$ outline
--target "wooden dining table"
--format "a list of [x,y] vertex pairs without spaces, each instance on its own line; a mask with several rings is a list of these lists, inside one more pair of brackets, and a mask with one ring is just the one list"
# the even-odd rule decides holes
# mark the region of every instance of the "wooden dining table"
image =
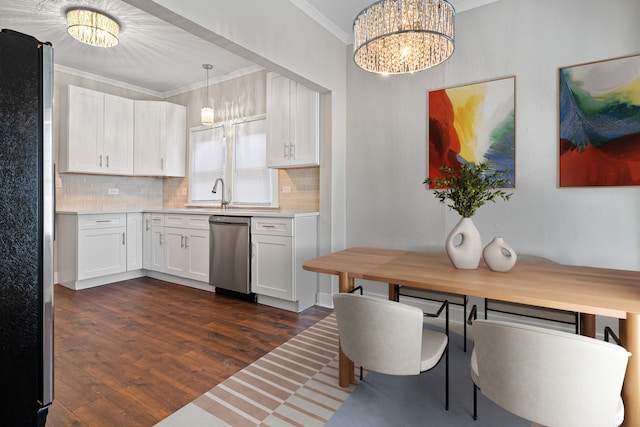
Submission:
[[[398,287],[403,285],[419,288],[579,312],[582,316],[586,335],[595,336],[595,315],[619,318],[619,335],[624,346],[631,354],[627,368],[622,395],[625,407],[625,426],[640,427],[640,271],[632,271],[557,264],[535,260],[519,260],[512,270],[504,273],[492,271],[482,263],[477,269],[469,270],[455,269],[444,253],[423,252],[381,248],[355,247],[325,255],[303,262],[302,266],[305,270],[339,276],[339,292],[347,292],[354,288],[354,279],[365,279],[389,284],[389,298],[397,301]],[[345,387],[352,383],[354,378],[353,363],[339,350],[339,385]]]

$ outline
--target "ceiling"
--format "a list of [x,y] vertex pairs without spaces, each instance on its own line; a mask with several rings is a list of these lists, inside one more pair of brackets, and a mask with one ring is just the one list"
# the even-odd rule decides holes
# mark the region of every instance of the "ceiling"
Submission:
[[[208,62],[215,67],[209,73],[210,83],[231,79],[261,69],[257,65],[141,10],[121,0],[0,0],[0,28],[13,30],[29,34],[42,41],[50,41],[54,47],[54,59],[57,69],[162,97],[166,97],[203,86],[206,75],[201,65]],[[121,25],[120,43],[114,48],[98,48],[80,43],[67,34],[65,11],[73,6],[85,6],[106,12],[117,19]],[[290,0],[294,5],[313,18],[346,44],[352,43],[352,23],[356,15],[374,0]],[[458,13],[498,0],[451,0]]]

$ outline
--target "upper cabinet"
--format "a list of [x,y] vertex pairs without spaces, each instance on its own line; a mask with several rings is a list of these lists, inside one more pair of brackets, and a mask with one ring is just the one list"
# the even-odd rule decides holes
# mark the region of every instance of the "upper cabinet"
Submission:
[[319,165],[319,93],[312,90],[294,81],[274,73],[267,73],[267,122],[268,126],[267,139],[267,166],[274,168],[287,168]]
[[67,118],[60,121],[61,132],[60,136],[59,167],[61,172],[121,175],[134,175],[168,177],[185,177],[186,149],[186,107],[163,101],[137,101],[92,90],[69,85],[63,100],[61,111],[66,107]]
[[135,142],[134,159],[134,175],[185,177],[186,151],[186,108],[180,105],[159,101],[135,101],[135,125],[134,138]]
[[79,87],[69,85],[67,96],[67,121],[61,120],[61,126],[62,132],[60,140],[60,172],[66,172],[127,175],[133,174],[133,156],[134,104],[132,100]]

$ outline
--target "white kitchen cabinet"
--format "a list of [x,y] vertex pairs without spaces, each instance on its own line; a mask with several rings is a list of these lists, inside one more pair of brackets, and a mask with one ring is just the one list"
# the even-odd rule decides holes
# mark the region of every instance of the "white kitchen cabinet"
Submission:
[[79,87],[69,85],[66,98],[67,108],[67,120],[61,120],[60,156],[59,155],[60,172],[92,173],[103,174],[132,175],[133,169],[134,104],[132,100]]
[[209,232],[208,215],[166,215],[165,223],[166,243],[166,266],[165,273],[171,274],[182,277],[208,283],[209,279]]
[[185,176],[186,152],[186,107],[162,101],[140,101],[136,100],[134,110],[135,121],[134,130],[134,164],[133,171],[134,175],[151,176],[166,176],[181,177]]
[[258,295],[258,302],[268,305],[299,312],[315,304],[317,288],[317,274],[303,270],[301,265],[303,261],[317,256],[317,216],[304,216],[294,218],[252,217],[252,243],[251,266],[252,270],[251,290]]
[[148,249],[148,266],[144,268],[154,271],[164,272],[166,268],[165,258],[165,252],[166,240],[164,222],[164,215],[155,213],[151,215],[151,225]]
[[294,81],[274,73],[267,73],[267,166],[274,168],[283,168],[319,165],[319,93],[312,90]]
[[127,271],[126,256],[127,243],[126,238],[126,214],[101,214],[99,215],[84,215],[79,217],[78,222],[78,268],[77,279],[82,280]]
[[143,231],[144,225],[143,218],[143,214],[138,212],[139,213],[126,213],[126,233],[126,254],[127,258],[126,265],[126,270],[129,271],[141,269],[143,268]]
[[152,213],[143,213],[142,232],[142,252],[143,256],[142,261],[142,268],[147,269],[151,269],[151,253],[152,231],[151,227],[152,221]]
[[[78,214],[69,212],[57,212],[56,217],[56,282],[67,287],[77,290],[143,276],[143,269],[134,267],[142,255],[140,251],[140,241],[136,234],[140,222],[132,219],[142,214],[133,214],[128,222],[128,213]],[[136,260],[128,265],[128,252],[129,248],[136,253]]]

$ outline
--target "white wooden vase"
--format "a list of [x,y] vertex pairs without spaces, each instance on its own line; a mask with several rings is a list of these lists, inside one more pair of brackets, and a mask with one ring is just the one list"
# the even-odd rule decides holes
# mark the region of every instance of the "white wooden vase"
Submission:
[[457,269],[477,269],[482,255],[482,250],[481,237],[471,218],[462,218],[458,223],[451,231],[445,243],[445,250],[450,260]]
[[491,270],[499,272],[505,272],[510,270],[515,264],[517,260],[517,256],[514,250],[500,237],[496,237],[483,249],[483,257],[486,263]]

